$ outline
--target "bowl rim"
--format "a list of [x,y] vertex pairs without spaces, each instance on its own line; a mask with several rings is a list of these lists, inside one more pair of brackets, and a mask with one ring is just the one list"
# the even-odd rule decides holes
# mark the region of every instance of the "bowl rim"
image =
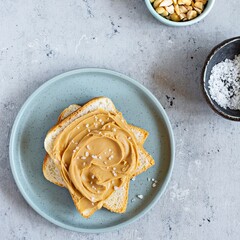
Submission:
[[202,13],[200,15],[193,19],[188,21],[182,22],[176,22],[169,20],[162,16],[157,13],[153,7],[150,1],[151,0],[145,0],[145,3],[149,11],[157,20],[166,25],[174,27],[182,27],[192,25],[200,21],[206,17],[212,9],[214,5],[215,1],[216,0],[208,0],[208,3],[206,7]]
[[217,45],[211,50],[206,59],[202,70],[201,83],[202,92],[208,104],[214,112],[228,120],[235,121],[240,121],[240,115],[239,117],[233,116],[228,114],[216,107],[217,104],[213,103],[212,99],[209,95],[206,90],[205,84],[206,80],[206,71],[210,61],[217,52],[224,47],[233,42],[240,40],[240,36],[237,36],[223,41]]

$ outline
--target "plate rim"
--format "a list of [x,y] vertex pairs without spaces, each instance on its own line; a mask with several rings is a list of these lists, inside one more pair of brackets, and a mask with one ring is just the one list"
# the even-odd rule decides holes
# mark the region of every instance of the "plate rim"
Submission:
[[[175,157],[175,143],[173,131],[171,124],[166,112],[156,97],[147,88],[137,81],[119,72],[102,68],[81,68],[79,69],[71,70],[55,76],[45,82],[34,91],[27,99],[23,104],[18,113],[14,121],[11,131],[9,146],[9,157],[10,165],[13,177],[18,188],[21,194],[27,203],[41,216],[50,222],[58,226],[68,230],[85,233],[99,233],[108,232],[112,231],[117,230],[134,222],[146,214],[149,210],[153,208],[165,191],[172,175]],[[41,91],[50,85],[68,76],[84,73],[103,73],[108,75],[112,75],[118,77],[127,82],[129,82],[138,88],[140,88],[153,102],[162,116],[169,136],[170,146],[170,162],[168,171],[161,187],[152,200],[149,205],[142,210],[134,216],[127,220],[121,223],[112,226],[100,228],[90,229],[79,227],[74,227],[57,220],[47,214],[39,208],[37,204],[33,201],[28,196],[19,178],[15,167],[14,160],[14,143],[19,123],[24,111],[28,105]]]

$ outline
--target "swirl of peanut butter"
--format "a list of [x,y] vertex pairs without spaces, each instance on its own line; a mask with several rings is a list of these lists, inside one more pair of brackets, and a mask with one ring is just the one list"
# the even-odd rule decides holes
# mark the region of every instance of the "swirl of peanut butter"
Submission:
[[62,131],[54,141],[54,158],[59,160],[59,166],[63,178],[72,196],[78,196],[81,202],[80,205],[81,211],[91,208],[100,209],[107,198],[133,176],[139,164],[136,139],[129,128],[121,113],[113,114],[100,109],[83,116],[75,120]]

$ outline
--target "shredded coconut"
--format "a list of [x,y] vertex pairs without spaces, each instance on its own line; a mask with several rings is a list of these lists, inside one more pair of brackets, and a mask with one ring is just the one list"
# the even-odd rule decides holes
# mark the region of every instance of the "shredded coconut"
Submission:
[[209,82],[209,89],[211,97],[214,100],[222,107],[225,109],[228,108],[235,110],[240,110],[240,54],[235,56],[234,60],[227,59],[215,65],[212,70]]
[[142,194],[138,194],[137,196],[139,199],[143,199],[143,195]]
[[154,182],[153,184],[152,184],[153,189],[154,188],[158,185]]

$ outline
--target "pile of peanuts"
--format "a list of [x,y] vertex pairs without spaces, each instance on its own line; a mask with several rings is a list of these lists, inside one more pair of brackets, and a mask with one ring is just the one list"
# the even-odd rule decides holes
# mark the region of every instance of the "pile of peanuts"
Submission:
[[150,0],[156,12],[162,16],[165,17],[170,20],[178,22],[181,21],[186,21],[191,20],[195,18],[202,13],[206,4],[208,0]]

